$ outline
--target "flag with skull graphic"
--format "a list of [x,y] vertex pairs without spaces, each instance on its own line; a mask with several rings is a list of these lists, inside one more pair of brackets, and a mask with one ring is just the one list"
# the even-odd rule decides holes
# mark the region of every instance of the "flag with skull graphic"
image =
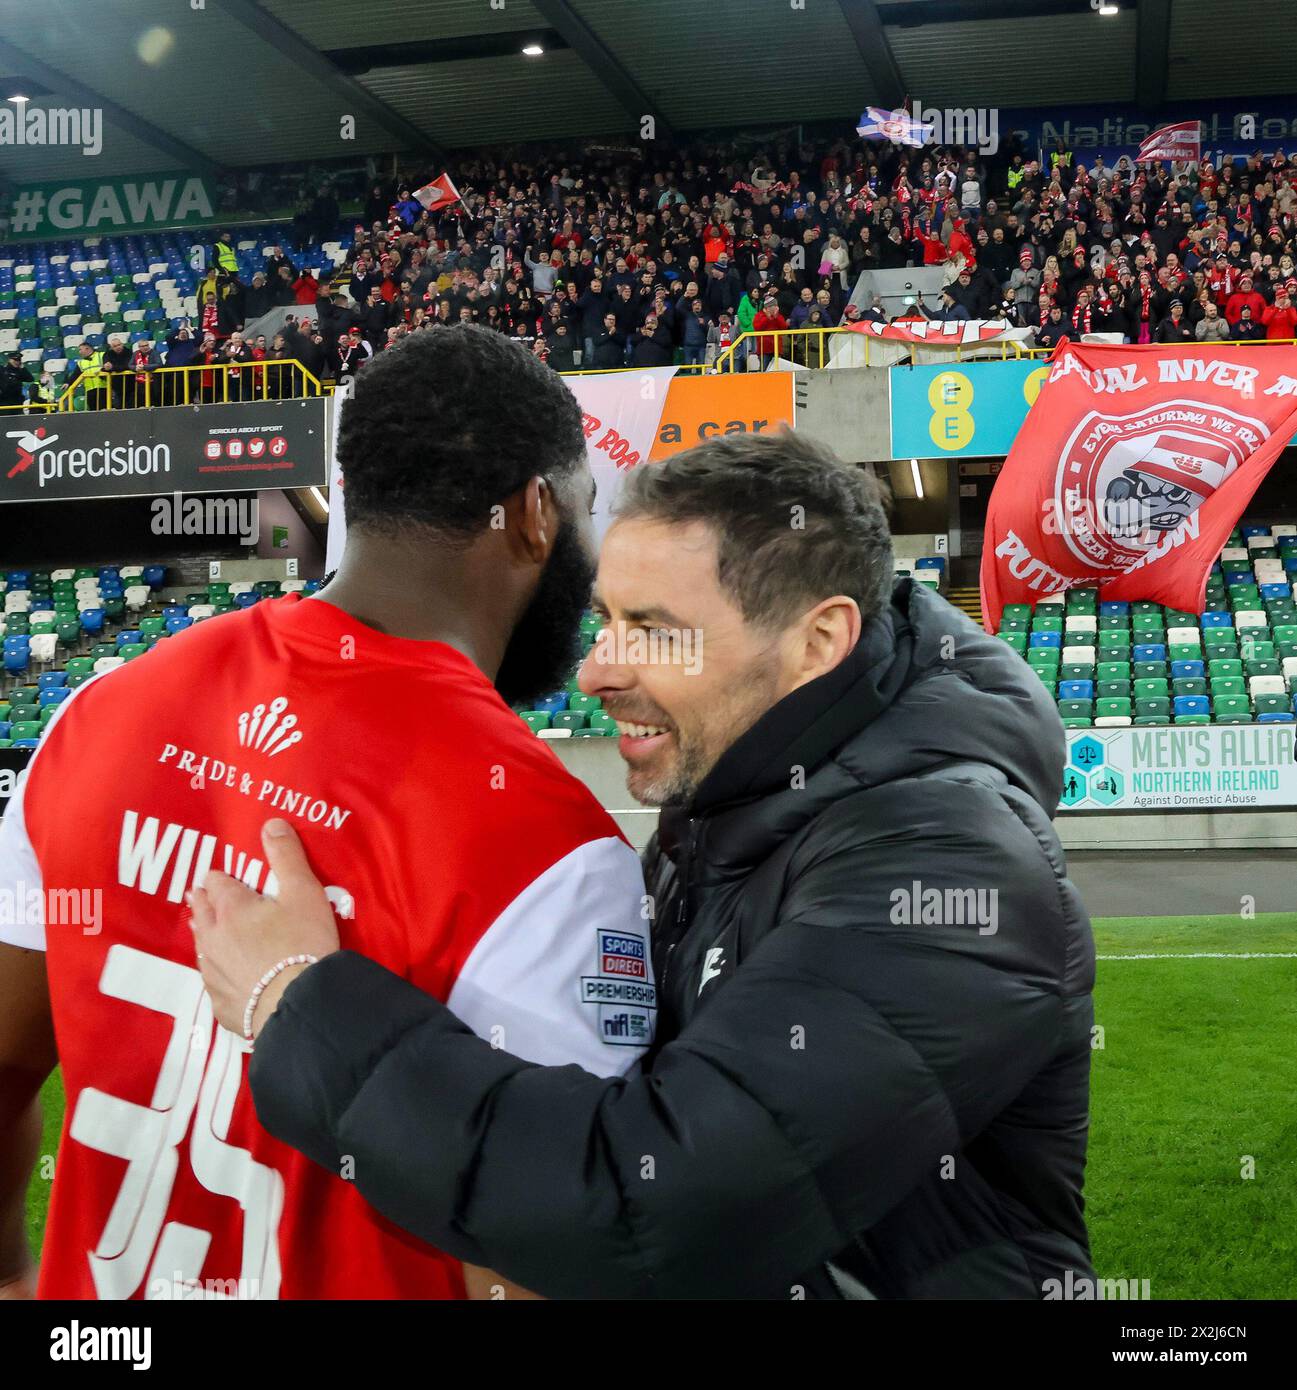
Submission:
[[1218,343],[1189,346],[1081,345],[1063,342],[1051,360],[1049,374],[1013,445],[990,498],[981,567],[983,612],[989,630],[996,631],[1004,604],[1027,602],[1076,586],[1097,587],[1103,599],[1156,601],[1184,611],[1202,611],[1208,572],[1264,476],[1297,432],[1297,347],[1222,348]]

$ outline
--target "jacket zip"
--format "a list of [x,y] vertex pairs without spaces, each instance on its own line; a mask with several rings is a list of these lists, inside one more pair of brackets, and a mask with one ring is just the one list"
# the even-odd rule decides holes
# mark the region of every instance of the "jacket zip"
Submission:
[[664,994],[671,959],[687,928],[688,918],[689,878],[696,849],[698,822],[691,818],[689,822],[689,833],[677,873],[680,886],[672,937],[663,960],[662,977],[657,983],[659,988]]

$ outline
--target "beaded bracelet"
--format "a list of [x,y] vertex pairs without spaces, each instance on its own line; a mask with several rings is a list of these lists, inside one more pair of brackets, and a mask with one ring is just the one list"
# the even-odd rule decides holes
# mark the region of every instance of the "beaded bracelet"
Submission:
[[264,991],[278,975],[288,968],[298,965],[310,965],[318,963],[318,958],[309,954],[301,953],[285,958],[274,965],[262,976],[253,989],[247,1003],[243,1018],[243,1035],[246,1041],[253,1042],[252,1019],[257,1005]]

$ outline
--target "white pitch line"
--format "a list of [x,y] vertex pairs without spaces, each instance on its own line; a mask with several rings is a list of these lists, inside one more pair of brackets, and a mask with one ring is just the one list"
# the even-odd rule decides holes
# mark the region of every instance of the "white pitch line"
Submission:
[[1185,953],[1171,953],[1154,953],[1119,955],[1096,955],[1097,961],[1172,959],[1297,959],[1297,952],[1281,953],[1221,952]]

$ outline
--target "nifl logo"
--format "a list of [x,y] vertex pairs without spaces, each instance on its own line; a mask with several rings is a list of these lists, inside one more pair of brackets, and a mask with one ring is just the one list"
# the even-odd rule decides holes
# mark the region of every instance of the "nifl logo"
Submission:
[[238,721],[238,735],[241,746],[264,752],[273,757],[301,741],[303,733],[295,727],[298,721],[296,715],[284,713],[289,703],[285,697],[277,697],[268,704],[258,704],[251,711],[240,714]]

